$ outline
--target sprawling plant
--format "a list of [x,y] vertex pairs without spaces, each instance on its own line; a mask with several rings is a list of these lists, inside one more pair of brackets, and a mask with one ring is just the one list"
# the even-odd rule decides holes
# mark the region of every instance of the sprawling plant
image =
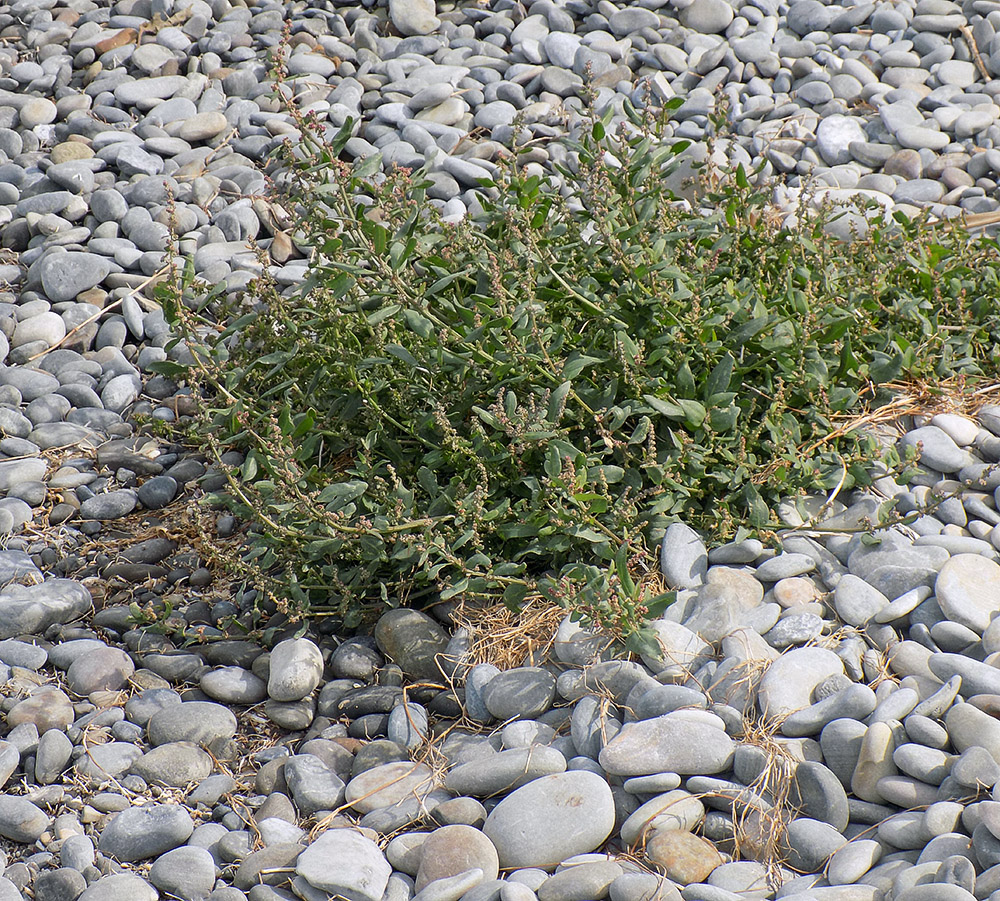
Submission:
[[[426,198],[423,172],[378,174],[374,159],[354,166],[340,159],[350,127],[328,144],[308,133],[291,156],[286,204],[302,227],[297,240],[312,250],[310,276],[290,297],[262,279],[252,310],[209,339],[187,335],[198,362],[191,372],[204,402],[201,438],[219,455],[234,447],[245,452],[245,463],[233,473],[227,500],[253,523],[249,560],[277,597],[301,607],[335,607],[352,622],[375,605],[494,595],[514,605],[537,593],[549,594],[629,633],[670,597],[656,594],[648,552],[669,522],[681,518],[720,537],[769,526],[779,496],[864,482],[874,443],[833,429],[834,418],[878,397],[878,386],[896,379],[996,373],[1000,263],[995,242],[969,243],[962,231],[874,226],[865,239],[847,243],[826,239],[821,216],[784,231],[763,190],[740,168],[720,181],[704,180],[701,212],[677,201],[665,183],[686,147],[661,141],[651,123],[639,115],[612,135],[607,118],[590,123],[570,152],[561,187],[506,162],[489,184],[483,215],[446,225]],[[189,274],[177,287],[188,303],[204,295]]]

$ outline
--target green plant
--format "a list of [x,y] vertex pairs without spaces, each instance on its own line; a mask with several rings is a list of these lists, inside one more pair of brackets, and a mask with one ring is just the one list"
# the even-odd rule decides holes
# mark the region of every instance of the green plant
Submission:
[[303,142],[285,157],[291,175],[284,207],[296,210],[300,242],[311,249],[310,277],[288,296],[264,279],[222,330],[214,328],[219,292],[204,293],[188,272],[163,301],[184,330],[196,364],[187,370],[165,363],[163,370],[192,379],[204,403],[200,438],[217,459],[233,447],[246,452],[224,498],[255,525],[245,565],[286,611],[333,608],[353,622],[380,605],[500,595],[511,605],[560,582],[583,587],[587,609],[634,632],[647,610],[617,561],[622,548],[653,547],[664,526],[679,517],[722,538],[742,527],[773,528],[771,508],[785,494],[866,483],[875,440],[834,430],[835,417],[888,395],[880,386],[899,378],[993,375],[997,368],[1000,257],[992,240],[970,244],[959,229],[873,226],[866,239],[844,244],[825,238],[823,215],[784,231],[766,193],[742,168],[704,188],[708,215],[678,204],[667,183],[686,146],[662,142],[651,119],[633,112],[632,121],[611,134],[607,116],[582,130],[562,174],[564,189],[502,160],[479,218],[445,226],[427,200],[424,173],[377,173],[377,159],[353,165],[341,160],[351,123],[327,144],[302,120]]

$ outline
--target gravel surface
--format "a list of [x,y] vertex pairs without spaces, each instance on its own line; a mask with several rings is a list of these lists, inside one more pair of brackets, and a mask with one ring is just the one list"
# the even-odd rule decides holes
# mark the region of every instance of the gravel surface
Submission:
[[[200,528],[239,540],[233,518],[197,519],[191,500],[224,484],[208,461],[139,427],[144,420],[177,421],[193,412],[187,390],[149,368],[164,359],[185,360],[149,290],[166,265],[171,224],[199,276],[237,295],[264,266],[290,292],[307,272],[291,220],[267,194],[271,151],[297,131],[268,83],[268,59],[289,24],[295,102],[335,130],[355,119],[347,154],[407,167],[429,164],[430,196],[452,220],[478,209],[480,184],[511,139],[527,145],[518,162],[543,176],[568,157],[564,138],[580,126],[585,78],[601,111],[683,98],[665,137],[691,140],[688,162],[704,161],[720,104],[732,131],[716,143],[716,165],[760,167],[785,215],[800,216],[803,184],[845,210],[858,192],[887,211],[990,214],[999,209],[1000,1],[826,4],[813,0],[536,1],[450,4],[411,0],[372,4],[212,0],[21,0],[0,4],[0,673],[5,721],[0,748],[0,901],[142,901],[146,899],[410,901],[724,901],[774,898],[831,901],[1000,899],[1000,408],[905,422],[898,443],[922,447],[922,474],[906,489],[883,476],[876,490],[922,516],[870,543],[848,532],[874,516],[881,498],[858,494],[828,506],[822,531],[802,527],[821,501],[780,511],[789,528],[778,551],[751,540],[712,549],[680,522],[663,536],[661,571],[679,599],[654,626],[663,652],[627,662],[606,639],[565,618],[550,646],[503,670],[470,657],[471,636],[448,617],[400,609],[384,614],[371,635],[346,636],[320,624],[302,634],[269,609],[272,642],[248,641],[257,595],[235,590],[201,554]],[[829,226],[843,236],[866,229],[864,215],[852,211]],[[691,200],[687,166],[672,177],[675,191]]]

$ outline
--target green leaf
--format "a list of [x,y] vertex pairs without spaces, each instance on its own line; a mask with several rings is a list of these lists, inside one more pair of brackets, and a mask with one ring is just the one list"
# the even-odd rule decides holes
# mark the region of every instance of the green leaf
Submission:
[[769,325],[772,320],[771,316],[764,315],[755,317],[740,325],[729,334],[727,341],[731,346],[739,347],[758,335]]
[[520,610],[531,589],[525,584],[514,582],[516,583],[509,583],[504,590],[503,595],[504,604],[510,609],[515,611]]
[[433,324],[430,319],[418,311],[411,309],[404,309],[403,315],[408,327],[422,338],[429,338],[433,331]]
[[348,480],[329,484],[322,489],[317,497],[320,504],[330,504],[338,501],[342,504],[353,501],[362,496],[369,487],[367,482],[360,480]]
[[876,385],[895,380],[900,374],[903,362],[901,354],[888,355],[883,353],[875,352],[869,364],[869,376]]
[[549,422],[557,424],[562,417],[562,413],[565,407],[566,401],[572,386],[571,382],[567,380],[561,383],[557,388],[552,391],[547,408],[546,417]]
[[402,346],[397,344],[387,344],[385,347],[385,352],[402,361],[413,368],[424,373],[429,373],[429,370],[422,366],[416,359],[409,350]]
[[739,408],[734,405],[722,408],[714,407],[709,410],[709,421],[713,430],[718,433],[723,433],[731,431],[734,427],[739,416]]
[[402,308],[400,304],[389,304],[370,314],[365,318],[369,325],[376,325],[387,319],[389,319],[397,315]]
[[551,479],[557,479],[561,475],[562,465],[561,457],[557,448],[550,445],[546,452],[544,466],[545,473]]
[[693,429],[700,427],[706,418],[707,412],[705,406],[699,402],[691,399],[681,398],[678,402],[684,413],[685,422]]
[[473,406],[472,409],[476,414],[480,420],[498,431],[503,431],[503,425],[495,414],[478,406]]
[[353,173],[355,177],[361,179],[368,178],[378,172],[381,167],[382,159],[381,153],[375,153],[361,160],[355,165]]
[[582,354],[572,353],[566,361],[563,367],[561,375],[565,379],[571,381],[581,374],[581,372],[595,364],[604,362],[601,357],[591,356]]
[[684,408],[677,404],[656,397],[652,395],[644,394],[643,398],[654,410],[662,415],[672,419],[684,419],[686,415]]
[[715,395],[728,391],[732,380],[735,362],[733,356],[726,352],[712,370],[706,381],[703,396],[706,401],[710,400]]

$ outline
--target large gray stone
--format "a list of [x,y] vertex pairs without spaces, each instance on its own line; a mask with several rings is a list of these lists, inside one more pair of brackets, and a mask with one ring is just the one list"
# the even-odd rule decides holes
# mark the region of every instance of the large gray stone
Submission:
[[126,809],[114,816],[103,829],[98,844],[99,851],[123,862],[133,862],[156,857],[185,843],[192,834],[194,827],[190,814],[178,804],[148,804],[143,806]]
[[381,901],[392,870],[378,846],[370,839],[350,828],[334,828],[323,833],[297,858],[294,871],[313,887],[349,901]]
[[61,253],[49,253],[38,264],[42,287],[47,297],[56,303],[74,300],[78,294],[100,284],[112,272],[113,264],[106,258],[96,254],[76,251]]
[[296,701],[306,697],[316,688],[322,677],[324,665],[322,653],[314,642],[306,638],[291,638],[278,643],[271,652],[269,664],[268,693],[273,700],[283,702]]
[[769,719],[779,719],[810,706],[813,691],[818,684],[831,676],[844,674],[844,666],[840,658],[830,650],[817,647],[792,649],[775,660],[761,678],[758,691],[758,704],[763,716]]
[[383,614],[375,628],[375,639],[380,651],[400,666],[407,675],[418,681],[439,681],[442,677],[438,661],[439,656],[444,654],[449,640],[442,628],[427,615],[418,611],[400,608]]
[[660,555],[661,571],[668,588],[695,588],[703,584],[708,567],[708,558],[707,549],[699,534],[683,523],[672,523],[667,529],[661,544]]
[[588,853],[596,849],[607,839],[615,824],[615,805],[610,786],[602,777],[587,771],[570,771],[540,778],[512,792],[495,807],[487,818],[483,831],[497,849],[501,868],[533,867],[549,868],[574,855]]
[[686,712],[675,712],[651,719],[626,724],[618,734],[602,750],[599,758],[601,766],[609,773],[621,776],[632,776],[666,772],[674,772],[682,775],[719,773],[729,769],[736,746],[724,730],[710,721],[712,715],[706,714],[706,720],[691,719]]
[[9,795],[0,795],[0,836],[21,843],[31,843],[37,840],[49,825],[49,817],[38,807],[26,798]]
[[996,562],[978,554],[958,554],[947,560],[939,572],[934,587],[937,601],[942,611],[950,620],[982,633],[1000,610],[1000,566]]
[[237,726],[236,716],[227,708],[217,703],[201,701],[190,701],[177,705],[173,705],[156,711],[150,718],[147,727],[150,744],[158,745],[176,741],[188,741],[197,744],[207,744],[217,739],[227,739],[235,735]]
[[87,613],[92,607],[92,599],[88,590],[78,582],[66,579],[50,579],[32,586],[9,585],[0,595],[0,639],[12,638],[19,635],[41,634],[50,626],[69,622]]

